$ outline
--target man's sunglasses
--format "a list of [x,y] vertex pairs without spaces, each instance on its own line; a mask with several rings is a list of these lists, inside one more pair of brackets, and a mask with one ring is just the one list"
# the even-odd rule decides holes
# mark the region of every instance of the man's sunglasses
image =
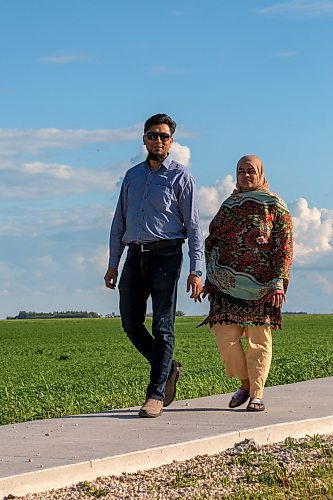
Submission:
[[159,137],[162,142],[167,142],[171,137],[171,135],[166,133],[149,132],[146,134],[145,135],[149,141],[156,141],[158,138]]

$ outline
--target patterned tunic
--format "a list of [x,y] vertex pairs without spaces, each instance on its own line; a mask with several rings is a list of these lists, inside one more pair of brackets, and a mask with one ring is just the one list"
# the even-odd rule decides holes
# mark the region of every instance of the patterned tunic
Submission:
[[209,315],[202,324],[226,323],[230,324],[234,323],[246,326],[269,324],[274,329],[281,328],[281,307],[277,308],[270,305],[269,299],[277,292],[285,293],[289,282],[289,273],[292,260],[292,222],[287,206],[276,194],[266,191],[250,191],[230,196],[222,205],[219,211],[210,224],[208,237],[205,242],[205,250],[207,273],[206,287],[209,291],[210,309]]

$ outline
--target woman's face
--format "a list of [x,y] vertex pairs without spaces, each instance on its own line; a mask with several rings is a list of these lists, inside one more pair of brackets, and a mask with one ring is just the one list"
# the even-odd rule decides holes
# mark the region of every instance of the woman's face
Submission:
[[255,169],[251,164],[247,163],[242,163],[238,168],[238,183],[240,187],[243,192],[255,190],[257,188],[259,181],[258,175]]

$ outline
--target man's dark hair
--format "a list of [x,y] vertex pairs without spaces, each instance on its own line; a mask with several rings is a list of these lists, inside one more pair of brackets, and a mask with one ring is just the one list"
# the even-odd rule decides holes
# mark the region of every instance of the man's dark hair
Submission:
[[171,135],[173,135],[175,131],[176,127],[176,122],[171,119],[171,117],[166,114],[156,114],[147,119],[147,120],[144,125],[144,133],[146,133],[149,128],[154,125],[157,125],[166,124],[169,126]]

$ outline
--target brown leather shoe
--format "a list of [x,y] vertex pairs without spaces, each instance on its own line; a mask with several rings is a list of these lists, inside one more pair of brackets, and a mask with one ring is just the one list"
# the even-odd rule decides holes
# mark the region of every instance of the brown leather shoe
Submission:
[[163,406],[166,407],[170,405],[174,399],[176,394],[176,385],[182,372],[182,365],[178,362],[174,360],[172,361],[172,365],[171,372],[167,380],[165,391],[165,397],[163,402]]
[[162,414],[163,410],[163,401],[154,399],[148,398],[142,407],[139,412],[139,416],[141,417],[148,418],[154,418],[158,417]]

